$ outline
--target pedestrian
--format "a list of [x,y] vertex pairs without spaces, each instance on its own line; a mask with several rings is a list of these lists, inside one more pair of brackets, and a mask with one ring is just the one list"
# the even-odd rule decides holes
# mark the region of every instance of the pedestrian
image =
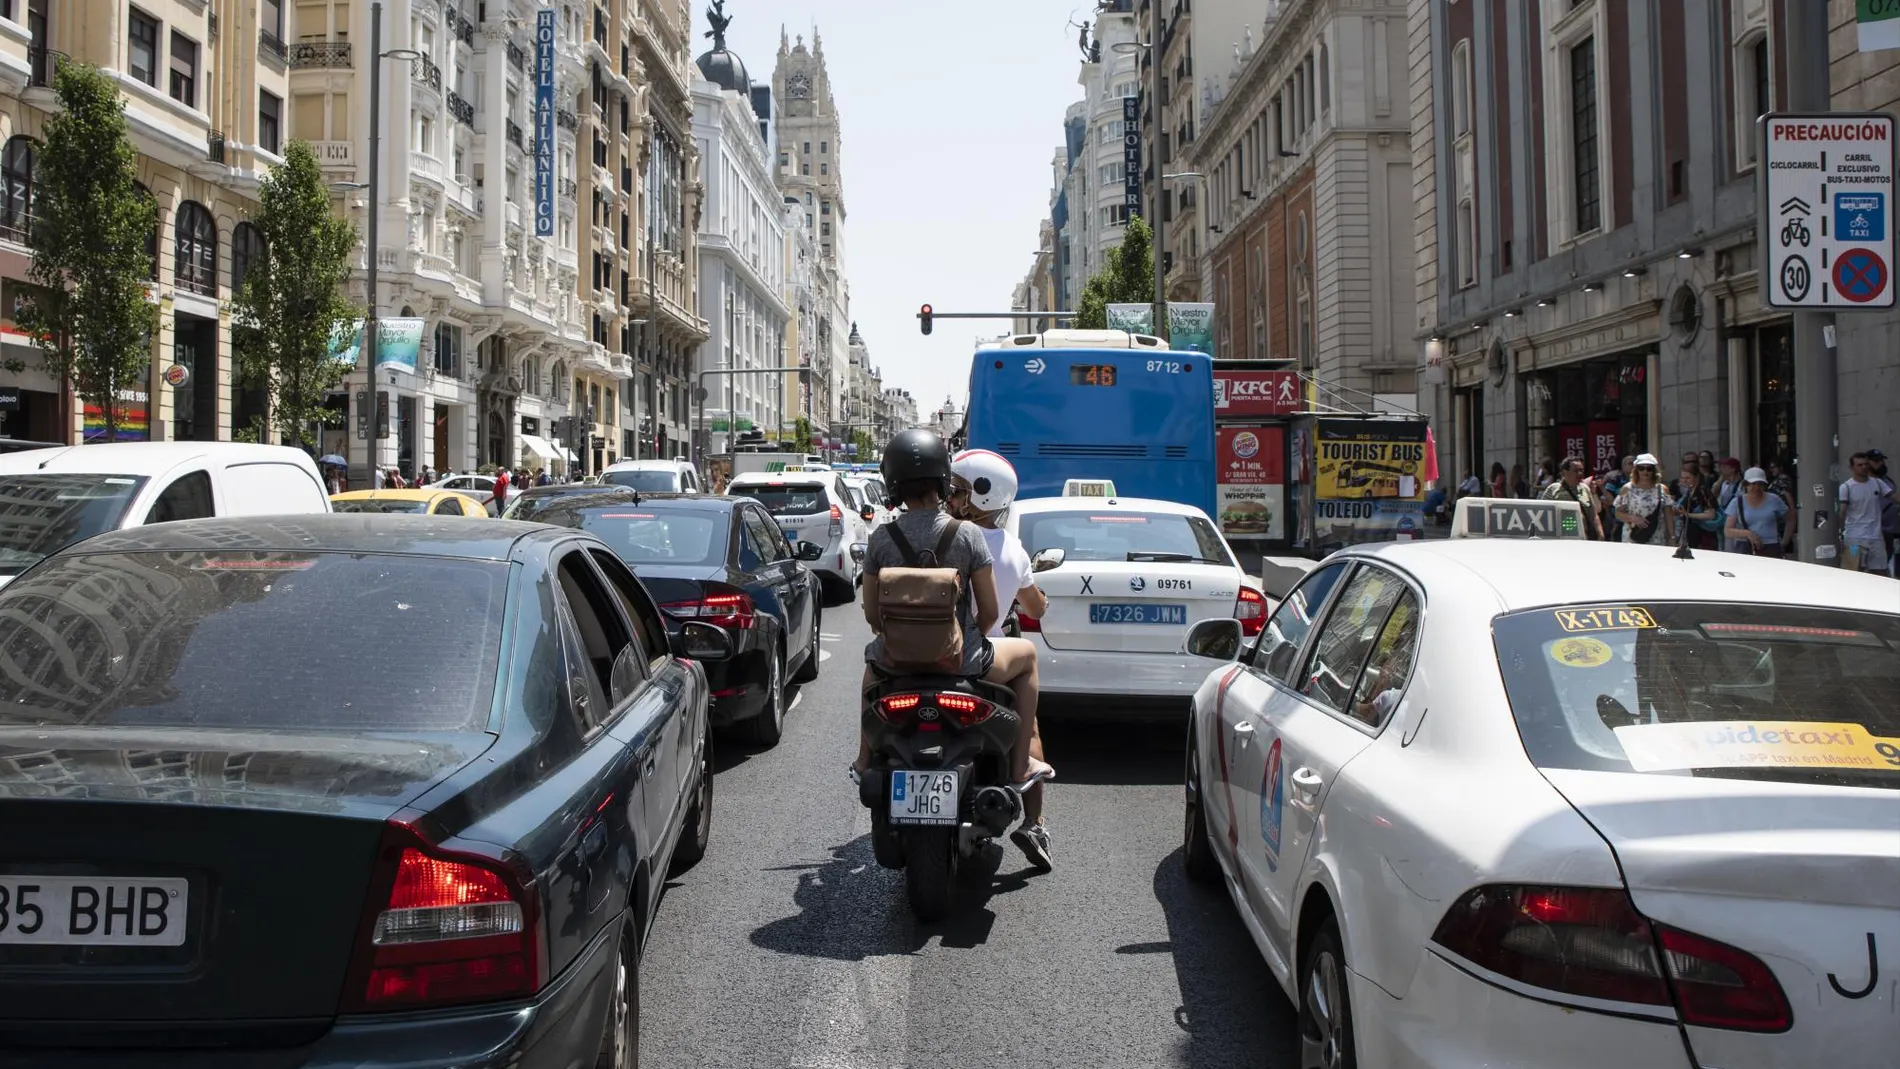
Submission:
[[1614,499],[1629,482],[1635,459],[1634,455],[1623,455],[1618,469],[1607,476],[1600,484],[1599,494],[1605,518],[1606,538],[1611,541],[1621,541],[1623,531],[1621,523],[1615,517]]
[[1793,512],[1781,498],[1769,492],[1769,478],[1760,467],[1752,467],[1742,475],[1743,490],[1728,504],[1726,512],[1726,532],[1730,551],[1782,558],[1793,539]]
[[539,468],[536,473],[536,486],[548,486],[554,481],[548,471],[544,468]]
[[[1882,504],[1881,521],[1881,531],[1888,555],[1888,572],[1890,576],[1900,578],[1900,495],[1892,495]],[[1891,485],[1897,485],[1895,480],[1889,473],[1887,459],[1882,451],[1875,449],[1866,451],[1871,463],[1871,476],[1884,481]]]
[[1621,489],[1614,502],[1617,518],[1624,526],[1624,541],[1639,544],[1652,544],[1661,539],[1665,545],[1670,532],[1666,528],[1676,505],[1669,489],[1661,480],[1659,462],[1653,454],[1645,453],[1636,457],[1630,482]]
[[1500,462],[1494,462],[1490,471],[1490,494],[1492,498],[1501,499],[1509,496],[1509,483],[1504,465]]
[[1703,485],[1712,485],[1717,477],[1717,470],[1716,459],[1712,451],[1705,449],[1697,453],[1699,473]]
[[509,477],[506,468],[497,468],[493,490],[496,514],[500,515],[505,509],[509,490]]
[[1602,541],[1604,537],[1594,494],[1585,478],[1586,472],[1585,462],[1579,457],[1569,456],[1562,460],[1555,480],[1548,485],[1540,495],[1543,500],[1575,501],[1583,511],[1584,532],[1587,538]]
[[1684,535],[1683,543],[1696,550],[1717,550],[1721,543],[1721,534],[1726,522],[1723,512],[1716,502],[1713,489],[1702,482],[1699,466],[1684,471],[1680,480],[1676,498]]
[[1717,508],[1725,513],[1730,503],[1744,490],[1743,463],[1736,457],[1728,457],[1720,460],[1718,464],[1718,478],[1713,488],[1713,495]]
[[1886,540],[1882,533],[1882,510],[1885,502],[1897,500],[1894,484],[1873,475],[1873,459],[1867,452],[1857,452],[1850,457],[1851,477],[1840,485],[1838,496],[1842,506],[1841,529],[1848,569],[1886,573],[1888,567]]
[[1691,449],[1683,454],[1678,474],[1667,483],[1671,495],[1679,501],[1683,497],[1685,481],[1692,476],[1701,477],[1701,468],[1699,454]]
[[1510,482],[1510,492],[1508,496],[1519,499],[1527,499],[1531,497],[1531,488],[1527,476],[1525,465],[1517,464],[1512,467]]
[[386,480],[386,475],[384,470],[378,464],[372,467],[372,489],[380,490],[384,488]]
[[1477,496],[1482,493],[1482,485],[1475,470],[1471,470],[1467,475],[1458,485],[1456,496],[1458,500],[1467,497]]

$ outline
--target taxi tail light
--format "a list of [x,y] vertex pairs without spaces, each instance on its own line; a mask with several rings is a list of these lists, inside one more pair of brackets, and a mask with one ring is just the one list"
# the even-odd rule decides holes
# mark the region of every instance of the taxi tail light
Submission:
[[874,703],[874,710],[881,719],[888,723],[901,726],[909,722],[915,709],[921,704],[922,696],[915,693],[903,693],[884,696]]
[[512,855],[450,851],[434,845],[410,824],[394,821],[386,824],[342,1001],[342,1012],[406,1011],[472,1003],[532,998],[548,980],[546,946],[539,937],[540,905],[533,877]]
[[1467,891],[1442,918],[1432,938],[1438,945],[1486,969],[1533,987],[1588,998],[1644,1005],[1675,1006],[1685,1024],[1758,1032],[1784,1032],[1792,1023],[1791,1009],[1776,979],[1760,960],[1738,948],[1650,921],[1641,915],[1622,889],[1495,885]]
[[756,624],[756,608],[751,598],[741,590],[723,584],[709,583],[700,598],[664,603],[660,607],[671,616],[731,629],[753,629]]
[[1038,618],[1030,616],[1026,613],[1019,610],[1016,614],[1016,618],[1019,630],[1025,633],[1033,632],[1040,633],[1042,629]]
[[1241,586],[1233,615],[1241,623],[1244,637],[1253,637],[1259,635],[1264,628],[1267,617],[1267,601],[1262,593],[1249,587]]
[[842,511],[840,506],[833,504],[830,508],[829,532],[834,542],[842,531]]
[[945,692],[935,695],[935,704],[943,712],[947,714],[962,727],[967,728],[987,721],[995,712],[995,706],[989,701],[970,695],[953,692]]

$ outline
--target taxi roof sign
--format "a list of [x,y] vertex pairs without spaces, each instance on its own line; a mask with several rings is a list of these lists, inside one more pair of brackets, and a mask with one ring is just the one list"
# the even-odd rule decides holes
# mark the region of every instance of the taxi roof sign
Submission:
[[1072,478],[1065,480],[1062,493],[1062,497],[1088,497],[1111,498],[1117,496],[1114,483],[1107,479],[1078,479]]
[[1469,497],[1457,502],[1450,538],[1466,538],[1586,539],[1581,505],[1576,501],[1500,499]]

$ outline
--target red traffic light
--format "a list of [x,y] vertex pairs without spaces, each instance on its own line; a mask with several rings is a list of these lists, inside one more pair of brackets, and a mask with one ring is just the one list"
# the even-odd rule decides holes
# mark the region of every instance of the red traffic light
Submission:
[[923,304],[920,309],[919,316],[921,327],[921,332],[925,335],[931,334],[933,325],[932,319],[933,311],[931,304]]

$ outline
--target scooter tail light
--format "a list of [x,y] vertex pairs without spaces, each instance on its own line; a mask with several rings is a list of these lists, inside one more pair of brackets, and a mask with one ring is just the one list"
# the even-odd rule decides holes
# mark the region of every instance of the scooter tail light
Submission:
[[874,709],[880,718],[888,723],[899,725],[905,724],[910,720],[912,713],[922,702],[921,695],[914,693],[905,693],[884,696],[874,703]]
[[968,728],[986,721],[995,713],[995,706],[989,701],[969,695],[952,692],[936,694],[935,703],[939,709],[948,714],[962,727]]

